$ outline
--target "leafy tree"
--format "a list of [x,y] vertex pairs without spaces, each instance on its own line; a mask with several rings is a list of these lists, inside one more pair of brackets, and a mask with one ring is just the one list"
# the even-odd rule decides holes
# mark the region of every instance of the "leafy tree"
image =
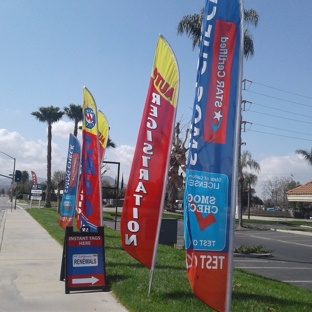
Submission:
[[29,174],[28,172],[24,170],[22,173],[21,183],[18,183],[16,189],[17,199],[21,199],[23,198],[23,194],[30,194],[31,191],[32,181],[29,180]]
[[39,122],[43,122],[48,124],[47,147],[47,189],[45,207],[51,207],[51,175],[52,147],[52,124],[60,120],[65,112],[60,111],[59,107],[50,106],[48,107],[39,107],[39,110],[31,113]]
[[[177,32],[180,36],[185,33],[188,37],[192,39],[192,48],[194,49],[195,47],[200,45],[201,29],[204,12],[204,8],[202,8],[199,14],[190,14],[183,16],[182,20],[178,24],[177,28]],[[244,55],[246,59],[254,55],[254,46],[251,33],[247,27],[244,31]],[[248,10],[244,9],[244,20],[246,25],[252,25],[256,27],[258,25],[259,17],[258,13],[252,9]]]
[[263,201],[257,196],[253,196],[253,201],[254,205],[263,205]]
[[115,193],[115,185],[111,185],[108,181],[105,180],[101,182],[102,188],[102,196],[103,200],[106,199],[112,199],[116,198]]
[[22,183],[18,185],[17,185],[16,189],[17,199],[23,199],[23,194],[30,194],[31,186],[31,182],[29,181],[24,182],[26,183]]
[[260,170],[260,165],[252,158],[252,154],[248,151],[244,151],[242,154],[238,164],[238,224],[239,222],[238,227],[242,227],[243,226],[242,221],[242,200],[243,194],[244,174],[244,169],[249,169],[255,171],[257,174]]
[[69,107],[64,107],[64,112],[68,117],[70,119],[74,121],[74,136],[77,137],[78,131],[78,126],[79,122],[81,122],[83,118],[82,106],[80,105],[70,104]]
[[263,182],[263,186],[262,191],[263,196],[266,200],[265,201],[266,207],[273,207],[286,208],[289,206],[286,193],[289,190],[300,185],[300,183],[299,182],[295,182],[292,178],[286,177],[276,177],[275,175],[275,177],[267,179],[267,180]]
[[175,210],[175,202],[178,198],[179,192],[183,192],[184,188],[184,178],[183,174],[186,170],[186,152],[189,150],[185,146],[188,134],[188,130],[186,131],[184,141],[180,140],[180,135],[181,131],[180,126],[180,122],[177,122],[175,127],[174,134],[174,138],[172,144],[170,159],[169,169],[168,176],[168,181],[166,189],[166,195],[168,210],[173,211]]
[[123,173],[122,176],[121,183],[118,196],[120,198],[124,198],[125,193],[124,180]]
[[22,171],[22,176],[21,181],[23,184],[27,181],[29,180],[29,173],[26,171]]

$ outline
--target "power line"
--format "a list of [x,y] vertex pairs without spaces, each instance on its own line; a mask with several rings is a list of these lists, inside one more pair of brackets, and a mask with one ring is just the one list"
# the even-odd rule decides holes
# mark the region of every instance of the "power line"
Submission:
[[251,123],[254,125],[255,125],[259,126],[273,129],[282,131],[294,133],[301,134],[305,135],[312,136],[312,133],[305,133],[301,132],[293,131],[286,129],[284,129],[276,127],[269,126],[255,123]]
[[299,105],[307,107],[312,108],[312,105],[305,104],[301,103],[288,100],[282,99],[277,97],[271,96],[256,92],[247,90],[244,90],[247,92],[259,95],[270,98],[286,102]]
[[283,117],[269,114],[261,112],[250,110],[248,111],[251,112],[260,114],[273,117],[281,119],[294,121],[296,122],[305,123],[311,125],[312,125],[312,123],[310,122],[303,121],[290,118]]
[[[258,114],[268,116],[272,118],[277,118],[285,121],[298,122],[302,124],[312,125],[312,122],[299,120],[303,117],[312,119],[312,117],[310,113],[305,114],[299,113],[262,104],[253,102],[245,101],[245,103],[253,104],[266,109],[271,109],[279,112],[279,114],[282,112],[294,116],[301,117],[297,119],[285,117],[264,112],[258,111],[251,109],[251,104],[247,111]],[[243,82],[243,90],[251,93],[276,100],[289,103],[296,105],[300,105],[305,107],[312,108],[312,105],[302,103],[294,101],[284,99],[276,96],[272,96],[258,92],[252,91],[250,89],[251,84],[254,84],[268,88],[296,96],[308,99],[312,99],[312,97],[302,95],[278,88],[270,86],[260,83],[244,79]],[[300,135],[311,136],[312,134],[308,133],[301,132],[288,129],[271,126],[250,122],[245,122],[257,126],[261,127],[265,127],[268,129],[272,129],[286,132],[290,134],[294,133]],[[255,130],[251,126],[248,131],[260,133],[267,135],[271,135],[276,136],[310,142],[312,141],[312,139],[305,138],[295,137],[291,135],[286,135],[269,132]],[[247,90],[246,89],[246,82],[251,83]],[[280,106],[277,102],[276,105]],[[287,127],[289,127],[289,122],[288,123]],[[278,123],[273,121],[272,123]],[[298,129],[294,126],[293,128]]]
[[252,104],[257,105],[263,107],[270,108],[268,109],[276,110],[292,114],[293,115],[302,116],[308,118],[312,118],[312,116],[308,116],[305,114],[301,114],[293,112],[286,110],[281,109],[272,107],[266,105],[253,102],[252,103]]
[[294,95],[309,99],[312,99],[312,97],[307,96],[303,95],[302,95],[288,91],[273,87],[263,84],[252,81],[252,83],[256,84],[269,88],[283,92]]
[[251,132],[255,132],[265,134],[276,136],[288,138],[299,140],[312,142],[312,140],[295,137],[282,135],[270,133],[269,132],[265,132],[256,130],[248,130]]

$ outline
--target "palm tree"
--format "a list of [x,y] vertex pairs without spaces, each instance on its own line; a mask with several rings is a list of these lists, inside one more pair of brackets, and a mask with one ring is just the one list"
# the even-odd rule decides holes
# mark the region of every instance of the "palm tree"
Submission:
[[304,160],[308,162],[311,166],[312,164],[312,148],[310,152],[302,149],[298,149],[297,151],[296,149],[296,154],[303,156]]
[[106,148],[115,148],[116,146],[116,144],[111,140],[109,136],[108,137],[107,144]]
[[31,115],[32,115],[40,122],[45,122],[48,124],[47,147],[47,189],[45,207],[51,207],[51,171],[52,149],[52,124],[60,120],[65,112],[60,111],[60,107],[49,106],[51,107],[39,107],[39,111],[32,112]]
[[248,211],[248,219],[250,219],[250,208],[251,194],[252,190],[255,191],[251,187],[256,185],[258,178],[256,174],[244,172],[243,174],[244,176],[244,184],[247,189],[248,199],[247,203]]
[[239,220],[238,228],[242,227],[242,196],[243,192],[244,174],[243,170],[248,168],[249,169],[256,171],[258,173],[260,170],[260,165],[252,158],[252,154],[248,151],[244,151],[241,156],[240,161],[239,159],[238,170],[239,174],[238,179],[238,222]]
[[64,107],[64,112],[68,117],[70,119],[74,121],[74,136],[77,137],[78,131],[78,123],[83,120],[82,106],[80,105],[70,104],[69,107]]
[[27,181],[29,180],[29,173],[28,172],[24,170],[23,172],[22,170],[22,176],[21,181],[23,184]]
[[[193,51],[200,43],[201,33],[201,29],[202,21],[204,13],[204,7],[199,14],[190,14],[183,16],[182,20],[178,24],[177,29],[177,33],[180,35],[186,33],[187,36],[192,39],[192,45]],[[254,47],[252,37],[248,28],[246,28],[244,32],[244,55],[246,59],[254,55]],[[256,27],[259,20],[259,16],[257,12],[253,9],[247,10],[244,9],[244,20],[246,25],[252,25]]]

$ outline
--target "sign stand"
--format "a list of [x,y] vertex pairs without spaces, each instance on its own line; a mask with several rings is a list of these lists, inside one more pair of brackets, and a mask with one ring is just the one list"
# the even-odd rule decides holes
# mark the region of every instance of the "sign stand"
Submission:
[[97,232],[90,232],[88,228],[82,228],[80,232],[74,232],[72,227],[67,227],[65,234],[60,277],[61,282],[65,279],[65,293],[68,294],[72,291],[91,290],[99,290],[106,291],[105,257],[104,250],[104,227],[102,226],[97,228]]
[[33,184],[32,187],[31,191],[31,195],[30,208],[32,208],[32,200],[38,200],[39,202],[38,208],[40,209],[41,205],[42,195],[42,185],[40,184]]

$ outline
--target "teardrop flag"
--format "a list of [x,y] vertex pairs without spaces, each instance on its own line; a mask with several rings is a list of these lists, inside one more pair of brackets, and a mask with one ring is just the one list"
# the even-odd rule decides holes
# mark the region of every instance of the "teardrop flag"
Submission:
[[241,83],[242,79],[243,5],[241,0],[206,0],[204,12],[197,76],[193,114],[190,133],[190,146],[187,165],[184,199],[184,232],[186,255],[187,274],[192,290],[197,297],[213,309],[217,311],[230,311],[231,306],[232,268],[234,225],[234,214],[236,202],[237,171],[239,142],[238,137],[240,122]]
[[138,136],[128,183],[125,194],[120,226],[122,246],[131,256],[150,269],[154,268],[163,208],[165,197],[165,189],[168,173],[168,168],[174,123],[176,114],[179,86],[179,74],[177,62],[173,52],[166,40],[160,34],[157,44],[148,91]]

